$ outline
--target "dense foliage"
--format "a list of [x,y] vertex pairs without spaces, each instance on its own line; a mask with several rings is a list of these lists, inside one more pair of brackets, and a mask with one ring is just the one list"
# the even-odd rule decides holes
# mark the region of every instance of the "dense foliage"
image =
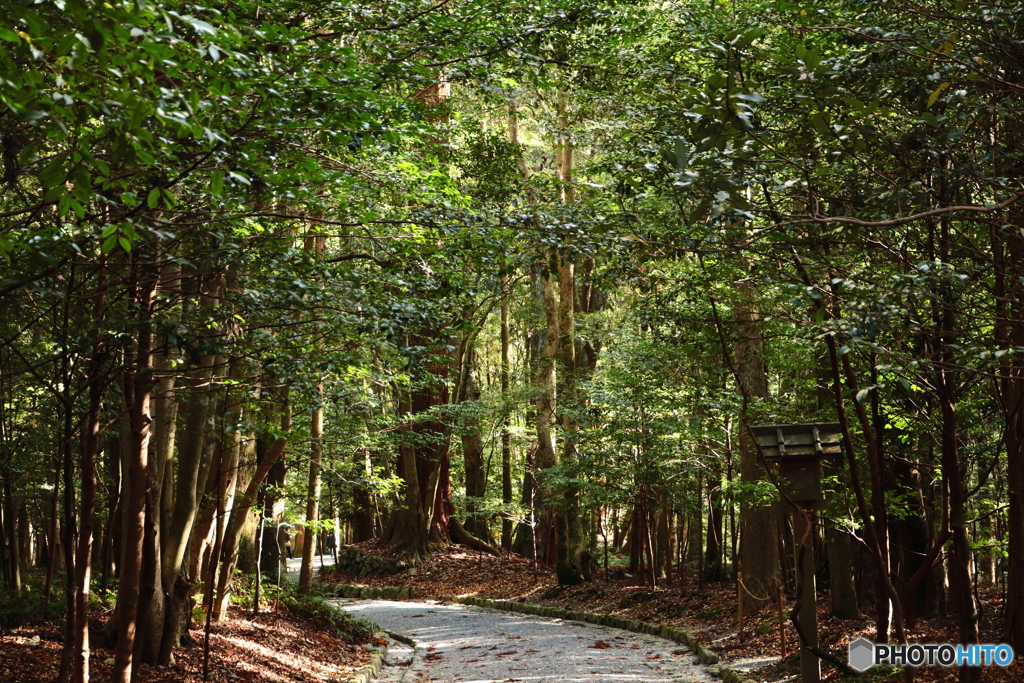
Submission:
[[[626,551],[633,572],[653,585],[690,560],[709,582],[743,571],[754,595],[790,575],[801,541],[773,506],[778,478],[750,437],[752,424],[839,423],[847,457],[824,471],[827,506],[814,515],[828,552],[835,610],[871,610],[881,639],[900,638],[920,613],[955,613],[963,642],[978,642],[977,585],[1003,593],[1005,640],[1024,649],[1024,249],[1021,6],[965,3],[819,2],[664,3],[324,2],[196,4],[49,0],[8,3],[0,31],[2,191],[0,205],[0,463],[4,583],[13,595],[32,566],[45,573],[46,599],[63,576],[68,628],[62,677],[88,680],[88,593],[116,585],[118,609],[101,636],[117,643],[118,680],[130,680],[134,661],[170,662],[198,596],[210,620],[225,610],[235,567],[274,573],[285,540],[303,555],[302,592],[309,593],[314,544],[382,539],[420,559],[437,542],[510,550],[553,564],[563,584],[588,580],[597,565]],[[835,604],[846,586],[854,604]]]

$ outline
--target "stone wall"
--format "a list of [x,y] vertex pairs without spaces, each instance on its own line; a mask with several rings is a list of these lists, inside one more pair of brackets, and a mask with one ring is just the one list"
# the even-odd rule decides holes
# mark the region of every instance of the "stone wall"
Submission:
[[364,553],[358,548],[354,546],[341,546],[337,552],[336,567],[350,575],[357,576],[380,575],[389,575],[401,573],[409,573],[412,568],[407,561],[400,559],[389,560]]

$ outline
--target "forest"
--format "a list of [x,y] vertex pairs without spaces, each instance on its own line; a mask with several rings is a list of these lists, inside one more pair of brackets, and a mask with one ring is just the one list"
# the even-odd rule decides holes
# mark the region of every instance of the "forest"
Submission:
[[[297,593],[310,594],[322,554],[366,542],[394,549],[410,568],[452,544],[497,557],[512,553],[551,568],[562,586],[584,585],[616,569],[652,589],[687,575],[698,586],[744,582],[750,606],[794,584],[800,538],[780,497],[778,467],[760,450],[754,426],[834,423],[843,456],[822,463],[823,502],[810,512],[819,586],[829,590],[833,614],[869,617],[875,642],[909,642],[918,618],[946,617],[960,643],[1005,642],[1024,650],[1024,118],[1024,5],[994,1],[773,0],[623,2],[619,0],[285,0],[200,4],[138,0],[2,0],[0,16],[0,616],[25,603],[64,624],[58,681],[90,681],[90,648],[113,647],[113,681],[140,681],[139,666],[172,663],[193,629],[221,621],[247,576],[272,584],[287,551],[302,558]],[[963,666],[960,681],[981,681],[982,669]],[[982,610],[999,628],[983,637]]]

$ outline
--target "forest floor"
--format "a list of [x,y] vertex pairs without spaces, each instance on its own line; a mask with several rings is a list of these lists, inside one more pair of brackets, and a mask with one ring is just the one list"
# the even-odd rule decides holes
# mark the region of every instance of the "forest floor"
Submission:
[[[782,658],[776,601],[746,616],[743,638],[737,636],[736,588],[732,583],[697,585],[695,570],[677,576],[673,586],[644,587],[620,569],[612,568],[607,579],[602,569],[591,583],[565,588],[558,587],[553,571],[516,556],[496,557],[455,546],[434,552],[412,574],[355,577],[339,572],[321,572],[320,581],[373,586],[411,586],[419,599],[472,595],[485,598],[516,600],[574,610],[618,615],[634,619],[682,627],[696,634],[699,641],[718,654],[724,664],[742,670],[755,680],[776,683],[799,680],[799,660],[796,649],[797,636],[787,618],[793,596],[785,597],[784,629],[788,657]],[[830,616],[828,591],[819,591],[819,621],[820,642],[845,663],[848,643],[861,635],[873,640],[873,627],[871,619],[838,620]],[[955,622],[951,619],[921,620],[910,634],[910,642],[933,643],[957,642]],[[1000,610],[996,596],[982,597],[982,642],[999,643]],[[1024,680],[1024,662],[1018,661],[1008,668],[984,667],[982,673],[985,683],[1019,683]],[[915,674],[917,683],[953,683],[959,674],[956,668],[920,667]],[[873,681],[904,681],[903,675],[895,670],[883,673],[875,669],[861,677]],[[358,547],[367,554],[388,558],[396,556],[391,549],[369,542]],[[824,663],[822,667],[823,681],[841,680],[840,672]]]
[[[334,629],[315,616],[300,614],[282,604],[271,603],[253,620],[251,612],[233,606],[226,620],[211,627],[209,680],[218,683],[273,683],[303,681],[309,683],[349,679],[346,674],[369,661],[369,648],[339,636]],[[4,683],[48,683],[56,679],[61,655],[63,620],[45,620],[26,624],[18,628],[0,630],[0,680]],[[141,666],[141,679],[147,683],[197,683],[203,680],[203,630],[194,628],[191,633],[198,645],[175,650],[176,662],[173,667]],[[97,681],[112,680],[113,649],[93,648],[90,661],[91,677]],[[101,619],[92,619],[91,631],[101,628]]]

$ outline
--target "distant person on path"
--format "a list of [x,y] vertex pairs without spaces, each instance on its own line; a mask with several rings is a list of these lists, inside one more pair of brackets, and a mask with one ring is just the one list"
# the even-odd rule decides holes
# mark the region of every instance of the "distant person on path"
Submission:
[[334,558],[336,564],[337,561],[336,554],[336,542],[335,535],[333,532],[326,535],[326,545],[328,553]]
[[287,535],[285,542],[285,548],[287,553],[288,559],[293,559],[293,549],[290,535]]

